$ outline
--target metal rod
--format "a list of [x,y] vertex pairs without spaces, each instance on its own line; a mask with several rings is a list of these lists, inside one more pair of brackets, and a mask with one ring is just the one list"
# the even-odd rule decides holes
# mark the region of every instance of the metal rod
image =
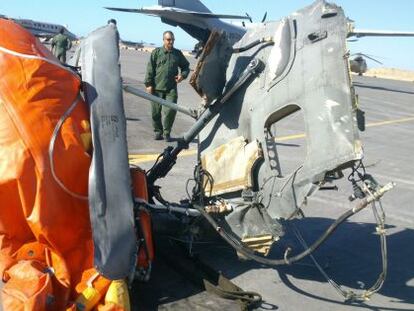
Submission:
[[160,212],[170,212],[175,213],[182,214],[193,217],[197,217],[201,216],[201,214],[197,209],[191,208],[188,207],[183,205],[181,206],[175,206],[169,205],[169,206],[161,204],[151,204],[139,198],[133,198],[136,203],[142,204],[149,209]]
[[197,115],[198,115],[196,110],[182,107],[177,104],[167,101],[161,98],[134,87],[127,85],[123,85],[123,88],[126,92],[145,99],[149,101],[155,102],[161,105],[165,106],[169,108],[185,114],[195,119],[197,119]]

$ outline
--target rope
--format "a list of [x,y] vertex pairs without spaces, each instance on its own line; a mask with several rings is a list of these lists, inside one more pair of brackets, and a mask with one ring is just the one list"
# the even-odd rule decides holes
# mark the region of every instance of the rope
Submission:
[[83,200],[88,200],[88,196],[84,196],[76,193],[67,188],[65,184],[60,180],[55,171],[54,163],[53,159],[55,143],[59,132],[62,126],[65,121],[73,111],[79,102],[80,98],[80,93],[75,99],[69,108],[65,112],[61,117],[56,125],[54,130],[49,144],[49,148],[48,152],[49,156],[49,162],[52,175],[57,184],[67,193],[72,196],[78,199]]

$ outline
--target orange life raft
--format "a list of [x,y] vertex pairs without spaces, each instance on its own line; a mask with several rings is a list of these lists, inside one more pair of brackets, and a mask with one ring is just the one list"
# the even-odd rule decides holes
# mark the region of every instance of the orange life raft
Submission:
[[[54,56],[33,36],[23,28],[9,20],[0,19],[0,221],[0,272],[4,282],[1,294],[3,310],[63,310],[90,309],[103,301],[111,282],[100,275],[93,269],[93,244],[87,199],[82,199],[88,195],[88,172],[91,160],[88,150],[90,146],[89,112],[87,106],[79,96],[81,80],[75,73],[62,66]],[[53,153],[50,152],[51,137],[60,119],[70,107],[74,108],[60,128],[53,146]],[[107,301],[106,305],[100,307],[106,310],[122,310],[129,307],[117,305],[114,301]],[[93,304],[88,297],[88,287],[94,289]],[[119,289],[118,283],[111,286]]]

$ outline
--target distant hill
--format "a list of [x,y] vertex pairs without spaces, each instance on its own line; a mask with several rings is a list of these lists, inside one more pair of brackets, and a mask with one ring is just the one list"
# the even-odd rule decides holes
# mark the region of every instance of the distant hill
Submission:
[[389,79],[414,82],[414,71],[403,70],[394,68],[372,68],[374,69],[369,69],[364,75],[366,76],[382,78]]

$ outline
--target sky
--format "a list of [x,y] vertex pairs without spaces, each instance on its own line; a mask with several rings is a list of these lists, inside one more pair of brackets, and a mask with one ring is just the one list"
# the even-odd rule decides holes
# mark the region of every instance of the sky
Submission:
[[[126,40],[139,41],[160,45],[163,31],[171,29],[175,34],[176,39],[175,46],[182,49],[192,49],[196,41],[179,28],[172,27],[161,22],[159,18],[139,14],[107,11],[102,7],[106,6],[110,7],[139,8],[158,4],[156,0],[77,0],[67,1],[45,0],[32,1],[22,0],[2,0],[0,4],[0,14],[15,18],[24,18],[66,25],[70,31],[79,36],[84,36],[98,27],[106,24],[108,19],[115,18],[118,22],[118,28],[122,39]],[[337,0],[333,1],[342,7],[348,17],[355,21],[356,28],[362,29],[408,31],[414,31],[414,0]],[[265,12],[267,12],[267,21],[278,20],[305,6],[311,4],[313,0],[204,0],[202,1],[213,13],[243,15],[247,12],[257,23],[261,20]],[[351,53],[363,53],[374,56],[387,67],[414,70],[414,37],[408,38],[362,38],[355,42],[349,42]],[[368,67],[380,67],[382,66],[368,60]]]

